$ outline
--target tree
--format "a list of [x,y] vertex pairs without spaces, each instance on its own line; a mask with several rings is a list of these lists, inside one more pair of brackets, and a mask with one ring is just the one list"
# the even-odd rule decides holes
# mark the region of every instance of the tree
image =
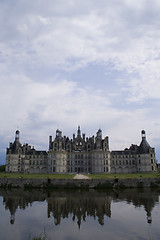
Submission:
[[4,172],[5,170],[5,165],[0,165],[0,172]]

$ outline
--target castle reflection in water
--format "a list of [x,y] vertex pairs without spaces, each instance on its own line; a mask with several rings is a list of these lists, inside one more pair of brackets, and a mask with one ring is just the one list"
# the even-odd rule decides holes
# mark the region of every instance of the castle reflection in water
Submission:
[[129,205],[130,203],[137,207],[143,206],[145,210],[148,223],[151,223],[152,221],[151,213],[155,205],[155,204],[159,202],[159,194],[155,191],[151,191],[150,189],[146,189],[142,191],[138,191],[137,189],[130,189],[121,191],[115,190],[109,192],[105,191],[79,191],[81,190],[73,191],[70,190],[66,191],[56,191],[42,192],[39,190],[25,191],[22,189],[18,189],[4,190],[0,189],[0,194],[3,198],[3,204],[5,205],[5,209],[10,211],[10,223],[14,225],[17,208],[24,209],[32,205],[35,201],[42,202],[46,201],[48,210],[47,211],[48,218],[53,218],[55,226],[61,224],[61,219],[67,218],[71,216],[73,221],[77,221],[79,229],[82,221],[85,221],[88,216],[90,216],[98,220],[99,224],[104,225],[104,216],[111,217],[111,206],[112,202],[119,201],[126,201]]

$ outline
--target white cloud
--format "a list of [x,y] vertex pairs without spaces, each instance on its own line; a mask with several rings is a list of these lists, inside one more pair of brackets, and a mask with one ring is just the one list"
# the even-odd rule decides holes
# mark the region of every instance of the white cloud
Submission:
[[[27,137],[31,134],[34,142],[38,137],[39,144],[44,143],[44,136],[50,134],[51,129],[59,127],[68,134],[73,131],[76,126],[80,124],[89,135],[100,126],[104,129],[105,135],[110,133],[117,142],[116,147],[122,147],[122,141],[128,143],[131,136],[137,141],[137,134],[136,129],[144,128],[160,129],[155,125],[158,121],[159,115],[151,115],[152,107],[145,104],[148,99],[159,100],[160,84],[159,78],[160,44],[158,40],[160,36],[159,27],[160,17],[159,13],[160,7],[159,1],[133,1],[125,0],[120,2],[116,0],[102,1],[88,0],[84,2],[80,1],[47,1],[47,5],[42,1],[14,1],[14,5],[7,0],[0,3],[0,63],[1,85],[0,94],[1,102],[0,106],[1,116],[1,135],[10,134],[18,125]],[[86,78],[82,85],[75,79],[64,78],[64,73],[76,76],[78,69],[82,70],[92,63],[95,65],[112,66],[113,75],[109,78],[106,73],[106,79],[97,87]],[[115,80],[114,71],[121,72],[122,76]],[[111,89],[114,80],[114,88],[110,92],[105,89]],[[32,133],[28,133],[28,129],[32,129]],[[95,78],[91,74],[90,78]],[[123,135],[123,141],[120,140]]]
[[[84,130],[89,137],[95,134],[98,128],[102,127],[104,135],[112,135],[111,138],[115,139],[115,143],[111,145],[113,150],[114,147],[125,147],[125,143],[131,142],[129,140],[132,136],[135,140],[139,135],[139,129],[137,132],[137,123],[142,128],[149,123],[144,119],[148,113],[147,109],[124,110],[115,108],[111,105],[110,101],[107,96],[102,96],[102,92],[95,90],[78,88],[76,84],[72,82],[68,82],[67,80],[55,81],[51,84],[45,83],[36,83],[22,76],[10,76],[10,82],[1,83],[2,87],[0,93],[3,104],[0,105],[0,111],[2,115],[0,122],[1,126],[1,133],[2,137],[7,132],[7,141],[11,141],[10,137],[18,125],[21,131],[22,128],[22,140],[25,142],[31,139],[31,143],[38,146],[39,144],[48,147],[48,135],[53,134],[54,136],[54,131],[59,127],[65,135],[69,135],[71,138],[71,133],[76,130],[77,126],[81,124],[83,132]],[[9,91],[6,96],[5,88]],[[123,135],[123,142],[121,140]]]

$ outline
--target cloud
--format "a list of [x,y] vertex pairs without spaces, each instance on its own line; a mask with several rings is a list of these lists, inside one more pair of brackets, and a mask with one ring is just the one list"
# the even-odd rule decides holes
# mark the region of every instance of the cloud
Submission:
[[[159,70],[160,57],[159,28],[160,17],[159,13],[160,7],[159,1],[131,1],[125,0],[120,2],[116,0],[103,1],[89,0],[84,2],[71,0],[66,2],[61,0],[49,1],[45,5],[43,1],[22,1],[16,0],[13,4],[6,0],[0,3],[0,80],[1,86],[0,93],[1,129],[0,133],[3,139],[3,143],[9,141],[11,132],[18,126],[26,138],[39,146],[45,146],[46,139],[52,130],[60,127],[66,135],[70,135],[78,125],[82,125],[88,135],[92,135],[99,127],[103,127],[105,135],[111,134],[116,143],[110,145],[117,148],[123,147],[123,143],[129,144],[132,135],[135,142],[139,140],[138,135],[141,128],[160,130],[156,125],[160,116],[156,112],[159,106],[160,91]],[[99,68],[104,73],[98,76],[94,72]],[[82,73],[83,81],[79,78],[81,71]]]
[[[128,131],[131,126],[132,126],[132,131],[135,130],[133,138],[137,135],[137,123],[142,126],[148,122],[144,118],[148,113],[147,109],[136,109],[132,110],[126,109],[119,109],[112,106],[108,96],[103,96],[102,91],[87,88],[83,89],[78,87],[76,83],[60,79],[59,81],[53,79],[52,84],[45,83],[39,83],[32,81],[24,76],[18,76],[10,76],[9,82],[2,83],[1,93],[1,99],[5,104],[0,106],[0,110],[2,114],[1,120],[1,133],[2,137],[7,132],[6,139],[7,141],[11,141],[10,136],[17,127],[18,126],[21,132],[23,142],[29,141],[31,144],[48,148],[48,135],[53,134],[58,127],[64,132],[62,133],[71,137],[71,133],[76,130],[78,125],[82,125],[82,130],[86,132],[89,137],[95,134],[98,128],[102,127],[105,135],[112,134],[113,139],[115,136],[120,148],[124,147],[131,135]],[[5,89],[9,89],[7,96]],[[123,143],[121,140],[123,135]],[[134,121],[135,125],[132,125]]]
[[[11,52],[16,50],[22,53],[20,60],[26,61],[30,58],[33,62],[34,56],[30,57],[30,53],[34,53],[35,57],[39,64],[44,64],[43,60],[48,60],[47,64],[59,64],[63,67],[68,67],[69,60],[76,59],[84,62],[105,61],[112,60],[114,64],[120,65],[124,68],[130,68],[141,61],[147,59],[144,55],[150,52],[153,42],[148,43],[148,37],[156,36],[160,33],[157,32],[158,25],[154,23],[159,21],[159,14],[152,14],[158,11],[153,4],[148,6],[145,4],[141,5],[145,8],[139,8],[137,2],[131,5],[128,4],[128,0],[120,5],[117,1],[107,1],[107,3],[97,4],[94,0],[91,6],[91,1],[88,1],[84,4],[79,3],[75,5],[73,2],[67,5],[56,1],[49,3],[50,8],[35,1],[37,6],[37,10],[35,10],[35,3],[27,8],[21,6],[20,2],[17,1],[18,9],[14,8],[8,21],[2,27],[2,31],[1,35],[4,40],[7,38],[7,46],[11,48]],[[143,45],[149,47],[147,52],[139,56],[139,49],[144,49]],[[12,38],[8,38],[6,34],[6,28],[8,29],[7,33],[11,34]],[[152,21],[147,24],[146,17]],[[22,11],[20,15],[16,15],[20,10]],[[129,56],[133,58],[128,61]],[[20,51],[22,46],[23,52]],[[74,67],[72,61],[70,63]],[[154,21],[150,18],[154,18]]]

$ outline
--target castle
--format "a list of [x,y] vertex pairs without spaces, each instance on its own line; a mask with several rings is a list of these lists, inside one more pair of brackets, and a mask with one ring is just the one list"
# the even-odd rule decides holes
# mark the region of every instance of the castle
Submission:
[[125,173],[148,172],[157,171],[155,155],[155,149],[150,146],[147,141],[145,131],[141,130],[142,138],[140,146],[132,144],[130,147],[120,151],[109,151],[109,141],[108,136],[102,139],[102,132],[100,128],[97,132],[96,136],[88,137],[81,133],[80,127],[78,126],[77,135],[73,134],[72,140],[65,136],[63,136],[61,131],[57,129],[54,140],[52,140],[52,136],[49,136],[49,151],[38,151],[36,150],[28,144],[21,145],[19,137],[20,135],[19,129],[15,132],[15,141],[10,143],[9,148],[7,148],[6,161],[6,172],[33,173]]

